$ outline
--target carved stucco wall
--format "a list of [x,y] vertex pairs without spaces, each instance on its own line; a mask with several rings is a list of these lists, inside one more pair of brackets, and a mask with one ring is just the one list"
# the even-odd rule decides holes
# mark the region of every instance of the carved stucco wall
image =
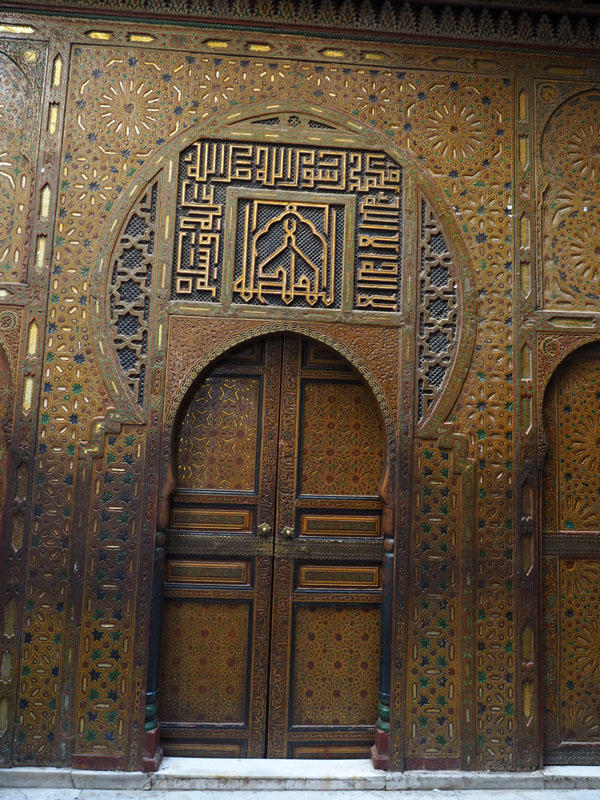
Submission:
[[[0,335],[14,373],[16,408],[9,432],[13,450],[4,506],[4,590],[21,611],[4,619],[0,730],[4,764],[67,764],[134,769],[140,765],[152,566],[161,447],[160,430],[170,400],[194,363],[177,344],[196,326],[218,334],[209,317],[168,318],[168,281],[161,277],[152,302],[156,325],[147,351],[145,404],[134,409],[126,382],[110,381],[114,354],[100,347],[106,297],[93,277],[102,260],[105,272],[128,209],[156,177],[148,165],[178,151],[175,142],[189,130],[198,138],[221,112],[260,103],[296,102],[300,110],[314,104],[401,154],[435,195],[434,205],[453,235],[447,246],[464,255],[463,287],[470,298],[460,328],[477,334],[473,346],[459,352],[436,423],[420,429],[415,414],[415,318],[409,315],[402,337],[402,390],[389,404],[397,409],[400,490],[392,720],[394,765],[530,770],[539,764],[538,661],[524,645],[523,629],[537,630],[537,561],[524,570],[520,539],[531,535],[531,493],[536,491],[539,368],[551,372],[575,337],[596,337],[598,312],[568,289],[555,301],[564,249],[575,253],[576,243],[551,238],[547,223],[578,175],[560,168],[551,131],[562,113],[560,135],[577,143],[579,116],[597,127],[598,62],[460,49],[329,41],[325,38],[70,20],[26,16],[3,33],[0,113],[27,122],[20,139],[12,122],[0,128],[0,181],[11,245],[0,290]],[[377,340],[347,329],[349,351],[368,344],[377,360]],[[588,263],[573,261],[574,281],[585,282]],[[171,267],[157,250],[156,275]],[[593,238],[595,221],[590,213],[583,229]],[[417,235],[414,195],[412,224],[406,235]],[[232,322],[232,340],[247,322]],[[598,181],[597,164],[584,178]]]

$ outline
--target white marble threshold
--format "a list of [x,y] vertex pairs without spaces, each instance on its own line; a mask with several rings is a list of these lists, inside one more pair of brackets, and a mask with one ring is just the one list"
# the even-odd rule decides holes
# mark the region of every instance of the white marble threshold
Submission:
[[169,757],[164,759],[159,770],[151,774],[59,768],[23,767],[0,769],[0,797],[10,797],[3,790],[13,788],[25,789],[130,790],[160,792],[177,791],[281,791],[352,792],[369,790],[377,793],[388,790],[412,792],[471,791],[600,790],[600,767],[567,766],[549,767],[533,772],[513,772],[408,771],[403,773],[377,771],[368,760],[346,760],[206,759]]
[[263,791],[246,790],[232,791],[207,790],[177,791],[154,789],[147,790],[53,789],[32,788],[28,789],[0,789],[0,800],[600,800],[600,790],[516,790],[400,791],[373,790],[365,792],[348,790],[334,791],[267,790]]

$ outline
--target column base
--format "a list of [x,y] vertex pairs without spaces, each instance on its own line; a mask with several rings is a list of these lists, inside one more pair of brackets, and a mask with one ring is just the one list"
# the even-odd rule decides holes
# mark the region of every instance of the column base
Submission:
[[376,729],[375,732],[375,743],[371,749],[371,760],[375,769],[387,771],[389,768],[390,734]]
[[157,771],[163,759],[163,751],[160,745],[160,731],[158,725],[154,730],[144,732],[143,740],[142,759],[142,771],[146,773]]

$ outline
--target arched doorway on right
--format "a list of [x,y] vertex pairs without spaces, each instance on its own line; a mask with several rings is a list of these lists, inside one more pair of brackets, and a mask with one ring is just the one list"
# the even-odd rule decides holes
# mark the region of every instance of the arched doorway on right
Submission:
[[543,420],[548,448],[543,474],[542,523],[543,536],[542,619],[544,754],[544,764],[600,764],[600,342],[581,347],[566,358],[555,371],[546,391],[543,410]]

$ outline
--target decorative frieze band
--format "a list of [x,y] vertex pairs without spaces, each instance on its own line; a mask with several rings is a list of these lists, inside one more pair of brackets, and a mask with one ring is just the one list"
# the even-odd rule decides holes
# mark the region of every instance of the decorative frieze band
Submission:
[[[80,0],[76,3],[54,0],[52,11],[63,7],[70,12],[103,12],[140,18],[140,14],[165,19],[185,15],[187,22],[196,16],[198,22],[228,20],[235,23],[276,24],[302,28],[323,26],[340,31],[360,31],[363,36],[378,38],[383,33],[387,38],[452,39],[486,42],[497,42],[559,48],[600,48],[600,16],[596,10],[577,2],[569,3],[560,0],[550,3],[537,2],[489,5],[474,1],[465,7],[465,3],[451,2],[446,4],[413,2],[398,3],[387,0],[259,0],[120,0]],[[47,8],[46,0],[30,0],[22,6],[36,11]]]

